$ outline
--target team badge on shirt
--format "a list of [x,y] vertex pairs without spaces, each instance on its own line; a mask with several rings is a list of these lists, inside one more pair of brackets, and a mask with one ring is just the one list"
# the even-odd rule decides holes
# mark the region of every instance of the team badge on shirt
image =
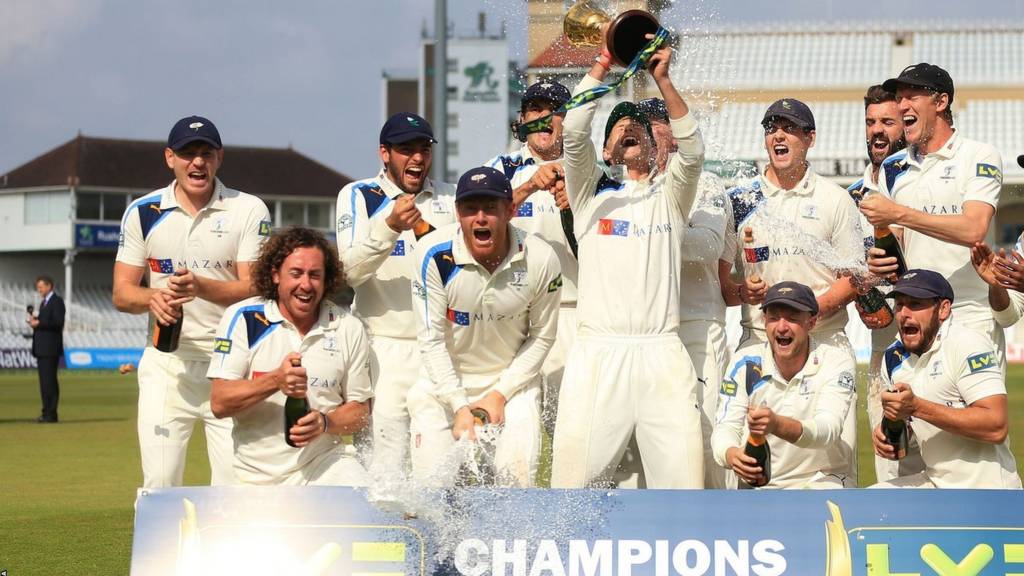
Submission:
[[995,360],[991,352],[987,352],[968,357],[967,362],[971,373],[977,372],[985,369],[995,367]]
[[976,175],[982,177],[990,178],[1002,182],[1002,174],[1000,169],[994,165],[983,163],[978,163],[976,169]]
[[232,346],[232,340],[223,338],[216,338],[215,340],[213,349],[215,353],[227,354],[231,352]]
[[839,375],[838,382],[839,386],[851,392],[855,392],[855,381],[852,373],[848,371],[844,371]]
[[744,248],[744,254],[746,262],[751,263],[756,263],[766,261],[769,259],[770,253],[768,246],[761,246],[763,247]]
[[390,255],[393,256],[406,256],[406,245],[404,240],[397,240],[393,249]]
[[272,223],[268,220],[263,220],[259,222],[258,235],[266,237],[270,236],[272,227]]
[[533,206],[532,202],[524,202],[518,206],[516,214],[517,217],[533,217]]
[[734,397],[737,391],[737,385],[735,381],[730,380],[726,380],[722,382],[720,389],[720,394],[722,395]]
[[548,293],[554,292],[560,288],[561,288],[563,284],[562,275],[560,274],[548,284],[547,289]]
[[149,258],[147,261],[152,272],[166,274],[170,274],[174,273],[174,267],[172,259],[163,259]]

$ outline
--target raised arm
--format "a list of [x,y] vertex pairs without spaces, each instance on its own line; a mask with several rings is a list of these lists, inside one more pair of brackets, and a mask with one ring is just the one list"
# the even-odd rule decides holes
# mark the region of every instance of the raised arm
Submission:
[[[597,164],[595,148],[591,138],[592,123],[598,104],[594,101],[568,111],[563,124],[563,162],[566,182],[566,191],[572,212],[578,215],[585,209],[603,173]],[[574,96],[584,91],[601,85],[608,71],[604,64],[598,62],[593,65],[590,71],[575,88]]]

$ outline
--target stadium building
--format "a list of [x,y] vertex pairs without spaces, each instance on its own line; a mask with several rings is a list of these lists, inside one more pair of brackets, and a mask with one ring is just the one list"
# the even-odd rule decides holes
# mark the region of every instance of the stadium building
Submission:
[[[867,88],[895,76],[909,64],[928,61],[949,70],[957,89],[953,103],[954,127],[970,138],[993,144],[1002,154],[1004,179],[1000,203],[989,235],[989,244],[1011,247],[1024,229],[1024,171],[1014,160],[1024,152],[1024,27],[1024,23],[949,24],[891,20],[855,23],[767,23],[716,28],[710,16],[706,25],[698,25],[702,15],[686,12],[699,7],[674,5],[664,1],[621,0],[604,3],[614,14],[635,7],[654,12],[662,23],[678,32],[673,78],[699,120],[707,147],[705,169],[723,177],[727,183],[764,169],[767,160],[760,120],[771,102],[790,96],[808,103],[815,115],[818,139],[808,158],[815,170],[845,187],[860,178],[867,163],[862,98]],[[561,30],[567,3],[529,1],[528,83],[542,78],[555,79],[572,88],[593,64],[596,48],[571,46]],[[600,101],[593,132],[598,148],[606,119],[615,103],[624,99],[637,100],[657,93],[645,74],[638,74],[614,94]],[[848,331],[862,361],[868,356],[868,333],[853,311]],[[1024,362],[1024,329],[1008,329],[1009,359]],[[614,68],[607,81],[613,81],[621,68]]]
[[[164,163],[164,142],[99,138],[79,136],[0,176],[0,282],[0,368],[27,367],[35,365],[29,352],[31,332],[26,323],[26,305],[39,305],[33,279],[42,274],[51,276],[68,307],[65,331],[66,360],[76,367],[98,367],[109,363],[97,361],[96,349],[142,349],[146,340],[147,316],[117,313],[111,301],[113,267],[123,212],[133,200],[167,184],[174,178]],[[352,179],[289,148],[255,148],[229,145],[218,176],[227,186],[251,193],[266,201],[275,226],[306,225],[332,235],[336,194]]]

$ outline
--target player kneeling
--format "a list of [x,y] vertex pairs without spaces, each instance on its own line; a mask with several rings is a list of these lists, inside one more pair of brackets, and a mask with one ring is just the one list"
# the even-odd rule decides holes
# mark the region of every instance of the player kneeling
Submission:
[[511,185],[503,173],[488,167],[470,169],[459,181],[455,195],[459,223],[444,227],[423,238],[416,247],[417,279],[413,285],[417,313],[418,337],[425,372],[410,391],[407,401],[411,417],[413,475],[424,483],[443,486],[452,484],[462,463],[453,447],[456,439],[476,439],[473,413],[482,408],[491,424],[502,427],[495,444],[493,468],[499,485],[533,486],[541,444],[539,402],[541,367],[555,339],[562,278],[557,257],[546,242],[509,224],[514,214]]
[[[720,465],[731,468],[746,484],[771,488],[808,488],[825,489],[854,487],[846,473],[849,468],[840,437],[846,415],[855,397],[854,362],[846,350],[817,341],[810,336],[820,313],[817,300],[810,287],[796,282],[784,281],[773,285],[768,291],[761,308],[768,341],[736,361],[720,390],[717,422],[712,437],[714,457]],[[740,443],[746,433],[748,446],[768,445],[771,462],[763,464],[754,455],[766,451],[746,447]]]
[[[342,274],[333,248],[319,232],[304,228],[293,228],[275,235],[264,245],[251,277],[259,295],[229,307],[220,322],[208,376],[212,379],[211,408],[218,418],[232,417],[237,479],[243,484],[334,485],[367,485],[366,471],[341,441],[340,435],[349,435],[366,428],[372,391],[369,383],[367,339],[361,322],[323,296],[338,290]],[[310,409],[285,433],[285,405],[288,398],[305,398]]]

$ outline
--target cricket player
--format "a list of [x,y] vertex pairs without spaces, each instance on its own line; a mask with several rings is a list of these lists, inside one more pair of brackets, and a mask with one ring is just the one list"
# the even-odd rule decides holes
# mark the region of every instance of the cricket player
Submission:
[[489,423],[502,428],[494,449],[495,474],[498,485],[529,487],[534,483],[541,443],[539,403],[541,367],[555,339],[562,281],[557,255],[542,239],[509,225],[514,213],[511,185],[503,173],[488,167],[470,169],[459,180],[455,197],[459,223],[439,229],[422,240],[416,249],[418,279],[414,284],[418,336],[424,370],[407,397],[412,421],[412,460],[414,477],[427,484],[445,486],[453,485],[460,463],[450,461],[454,442],[464,438],[476,440],[473,410],[483,409]]
[[[880,194],[871,194],[861,201],[860,210],[871,224],[902,229],[902,245],[907,267],[938,271],[948,280],[957,296],[952,312],[952,322],[987,334],[995,344],[1000,368],[1005,374],[1005,337],[988,304],[988,285],[974,272],[969,251],[976,243],[985,241],[998,204],[1002,181],[1002,162],[996,147],[966,138],[953,128],[952,106],[954,94],[954,82],[945,70],[933,64],[921,63],[905,68],[897,78],[887,80],[882,86],[896,94],[899,110],[903,117],[908,148],[889,157],[883,163],[884,178],[879,178]],[[874,248],[868,258],[871,271],[880,276],[891,276],[896,270],[895,259],[881,258],[882,252]]]
[[[890,156],[904,149],[906,144],[903,132],[903,119],[896,102],[895,93],[885,90],[880,84],[869,87],[864,97],[866,143],[869,161],[862,178],[848,187],[847,191],[858,206],[863,197],[879,190],[878,181],[883,161]],[[881,420],[880,377],[882,361],[886,348],[895,340],[897,332],[896,323],[892,322],[887,326],[880,326],[857,303],[856,307],[864,323],[871,331],[871,354],[868,367],[867,408],[869,426],[873,429]],[[898,461],[894,461],[875,456],[876,478],[880,481],[918,472],[924,468],[916,442],[907,447],[907,455]],[[874,245],[874,228],[861,213],[860,220],[866,252]],[[883,293],[889,289],[889,281],[883,279],[879,288]]]
[[[925,467],[923,472],[879,483],[873,487],[1021,489],[1022,485],[1007,441],[1009,422],[1005,381],[997,359],[995,345],[985,333],[954,324],[950,321],[954,303],[954,290],[942,273],[912,268],[897,281],[888,297],[894,298],[899,337],[886,351],[883,378],[887,391],[882,392],[884,419],[905,420],[918,440]],[[893,446],[887,443],[880,426],[875,426],[872,437],[876,455],[891,459],[895,457]]]
[[[696,199],[704,149],[696,123],[668,75],[672,49],[665,46],[653,54],[648,68],[664,99],[678,150],[660,173],[653,162],[653,139],[647,117],[631,102],[618,103],[606,124],[603,154],[613,165],[624,165],[627,178],[621,183],[607,177],[598,165],[590,132],[596,104],[592,102],[567,112],[564,124],[564,160],[566,185],[579,243],[578,336],[568,357],[560,397],[554,440],[552,486],[561,488],[608,484],[634,431],[647,482],[650,488],[702,488],[703,466],[696,374],[679,337],[682,244],[690,210]],[[599,86],[610,69],[610,55],[603,45],[599,59],[576,88],[577,93]]]
[[771,454],[771,473],[766,488],[801,488],[828,489],[857,487],[847,473],[849,467],[840,436],[847,415],[856,397],[855,382],[856,364],[845,350],[816,340],[811,336],[820,306],[811,288],[799,283],[784,281],[771,285],[762,304],[762,316],[768,340],[756,353],[745,355],[726,376],[721,386],[718,416],[712,440],[717,463],[733,470],[739,478],[754,486],[764,472],[752,457],[744,453],[745,438],[752,433],[766,438]]
[[997,254],[984,242],[976,243],[971,250],[972,263],[977,273],[988,285],[988,302],[992,309],[994,318],[1001,328],[1008,328],[1016,324],[1024,313],[1024,252],[1022,248],[1023,234],[1008,255],[1005,249],[1000,249]]
[[455,221],[454,188],[448,184],[434,181],[428,177],[432,162],[432,145],[435,141],[430,123],[412,113],[397,113],[387,120],[380,131],[379,152],[383,167],[376,177],[351,183],[340,191],[337,201],[337,243],[347,282],[355,290],[352,312],[365,324],[370,340],[370,372],[375,394],[372,413],[373,455],[371,470],[379,474],[404,473],[407,467],[407,452],[409,441],[409,417],[405,398],[419,374],[420,362],[410,288],[416,268],[412,256],[416,242],[426,233]]
[[171,184],[135,200],[124,213],[113,275],[113,303],[119,311],[137,314],[149,312],[152,321],[167,327],[180,318],[182,323],[179,347],[167,354],[148,344],[139,365],[138,431],[145,488],[181,486],[187,445],[196,421],[204,421],[213,485],[230,484],[234,477],[230,421],[217,419],[209,409],[210,383],[206,376],[213,349],[215,329],[227,306],[254,294],[250,278],[250,266],[257,258],[261,244],[270,234],[272,225],[268,208],[258,198],[226,187],[216,176],[224,157],[220,135],[213,123],[204,117],[192,116],[179,120],[170,131],[164,158],[175,179]]
[[[726,488],[725,470],[715,463],[711,447],[711,435],[715,421],[718,391],[728,359],[728,347],[725,329],[726,305],[721,292],[719,269],[723,266],[730,268],[737,248],[731,208],[720,181],[710,172],[701,172],[697,199],[690,211],[688,225],[685,229],[682,250],[680,336],[694,366],[698,383],[698,401],[701,407],[704,448],[704,479],[706,488]],[[656,146],[655,161],[659,171],[665,171],[669,157],[677,151],[664,101],[659,98],[649,98],[637,104],[650,123]]]
[[[351,450],[347,451],[339,436],[355,434],[367,426],[372,392],[369,379],[367,338],[361,322],[324,296],[339,289],[342,271],[333,248],[320,232],[306,228],[293,228],[275,235],[266,243],[252,271],[253,283],[259,295],[230,306],[220,321],[208,375],[212,379],[211,408],[218,418],[232,418],[238,483],[260,485],[368,485],[368,475]],[[287,397],[307,399],[310,410],[285,432],[283,424]],[[295,447],[285,442],[286,433]]]
[[[575,339],[578,265],[576,257],[571,215],[567,221],[562,210],[568,207],[564,194],[562,159],[562,125],[564,117],[563,113],[552,115],[550,129],[529,134],[519,151],[493,158],[486,165],[503,172],[511,182],[516,211],[512,224],[530,234],[535,234],[548,243],[558,256],[563,282],[556,340],[543,366],[542,418],[549,433],[553,428],[557,405],[557,397],[568,351]],[[552,114],[570,99],[570,92],[564,85],[553,81],[542,81],[529,86],[521,101],[520,122],[524,123]]]
[[[844,331],[847,321],[847,304],[855,299],[857,291],[850,276],[836,269],[856,270],[864,267],[863,236],[855,203],[841,187],[815,173],[806,160],[808,151],[815,143],[816,133],[814,116],[808,106],[795,98],[777,100],[768,108],[762,120],[769,163],[764,172],[747,184],[729,190],[736,229],[743,249],[738,254],[734,265],[748,280],[739,284],[723,279],[723,293],[729,303],[743,301],[741,320],[743,335],[730,363],[734,365],[746,356],[754,354],[767,340],[760,305],[768,287],[780,281],[796,281],[809,287],[816,295],[819,311],[812,335],[816,341],[844,349],[854,362],[854,353]],[[845,475],[856,485],[856,414],[851,410],[843,427],[842,461],[850,466]],[[752,237],[745,238],[748,227]]]

